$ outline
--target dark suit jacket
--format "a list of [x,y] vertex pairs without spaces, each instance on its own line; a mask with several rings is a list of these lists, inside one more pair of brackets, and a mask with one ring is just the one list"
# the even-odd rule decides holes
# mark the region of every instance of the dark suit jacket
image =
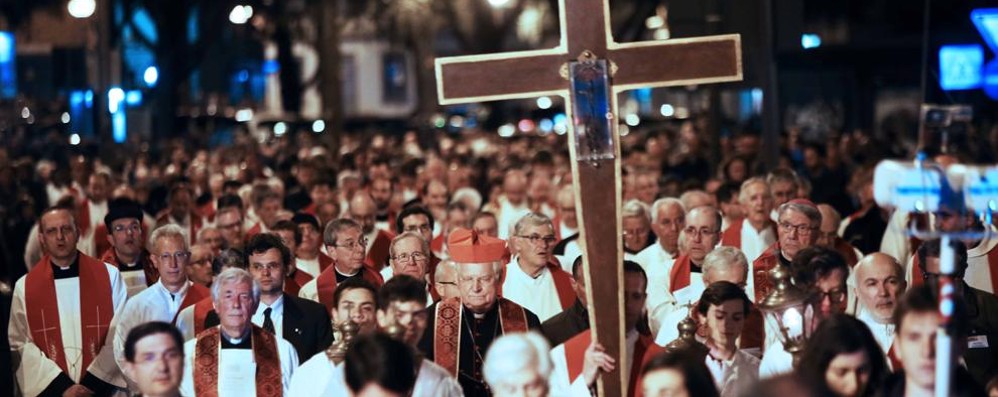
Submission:
[[560,313],[550,318],[541,324],[540,330],[544,337],[548,340],[552,347],[557,346],[572,338],[579,333],[589,328],[589,322],[587,308],[577,299],[574,305]]
[[[331,345],[333,338],[330,316],[323,305],[313,301],[284,294],[282,337],[294,347],[298,355],[300,365],[316,354],[323,351]],[[219,325],[219,318],[213,311],[205,319],[205,328]]]
[[963,356],[969,372],[979,385],[986,385],[998,371],[998,299],[995,295],[982,290],[975,289],[964,283],[963,288],[968,321],[970,328],[968,344],[963,351]]

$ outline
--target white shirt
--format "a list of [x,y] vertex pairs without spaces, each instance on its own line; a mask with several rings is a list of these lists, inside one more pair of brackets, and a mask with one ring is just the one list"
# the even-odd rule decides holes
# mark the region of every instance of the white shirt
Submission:
[[646,309],[652,319],[652,324],[656,323],[655,319],[662,319],[670,312],[674,310],[676,300],[669,291],[670,277],[670,270],[674,261],[671,255],[657,242],[638,253],[634,259],[643,269],[647,277],[646,297]]
[[884,353],[886,355],[889,351],[894,340],[895,332],[895,327],[892,321],[885,323],[880,322],[871,315],[869,310],[866,310],[865,307],[860,307],[856,318],[866,324]]
[[[255,378],[247,369],[252,368],[256,365],[252,349],[222,349],[219,343],[217,383],[219,391],[219,397],[243,397],[247,395],[255,395]],[[284,395],[288,395],[291,378],[299,363],[297,354],[292,345],[278,335],[276,339],[278,355],[282,374],[282,386]],[[193,374],[195,363],[195,351],[197,339],[192,339],[184,343],[185,360],[184,375],[180,387],[181,396],[195,396]],[[229,384],[225,379],[232,379],[234,374],[249,379],[238,384]],[[238,388],[250,391],[249,394],[228,392],[225,391]]]
[[575,234],[578,233],[578,228],[571,228],[567,226],[564,222],[559,222],[559,225],[558,225],[561,238],[566,238]]
[[[61,335],[70,378],[75,382],[79,382],[84,374],[88,371],[102,380],[120,387],[127,386],[114,359],[114,336],[117,324],[117,318],[124,306],[127,298],[124,283],[117,268],[105,264],[110,280],[112,301],[114,312],[108,314],[110,318],[99,320],[110,322],[107,338],[103,347],[88,368],[81,368],[82,358],[82,328],[80,292],[80,278],[55,279],[56,297],[58,304]],[[23,395],[38,395],[63,371],[54,361],[47,358],[34,342],[28,325],[25,300],[25,282],[26,276],[22,276],[15,284],[12,300],[10,319],[8,327],[8,336],[11,352],[21,357],[21,362],[14,366],[15,378]]]
[[747,260],[750,264],[762,254],[766,249],[777,241],[777,238],[773,228],[769,227],[764,228],[760,231],[756,230],[746,218],[742,222],[741,235],[741,249]]
[[268,306],[261,301],[251,319],[252,323],[262,328],[265,320],[264,311],[269,307],[271,310],[270,316],[274,326],[275,335],[283,335],[283,309],[284,298],[283,294],[274,301],[272,305]]
[[[125,361],[124,352],[125,339],[132,328],[150,321],[172,322],[182,302],[190,288],[191,282],[187,281],[178,292],[172,293],[159,281],[128,300],[118,318],[117,325],[114,336],[114,356],[119,367],[123,369]],[[130,388],[138,392],[134,385],[129,383]]]
[[314,277],[318,277],[321,271],[318,256],[314,259],[308,260],[300,258],[296,258],[296,267],[300,270]]
[[581,374],[574,379],[569,379],[568,366],[564,344],[561,344],[551,349],[549,354],[552,362],[552,371],[549,380],[549,386],[550,390],[548,397],[570,397],[589,396],[590,394],[584,378]]
[[[294,397],[331,396],[350,396],[351,394],[345,380],[344,369],[342,365],[335,365],[323,352],[314,356],[299,367],[292,379],[290,388],[286,396]],[[422,360],[412,392],[410,397],[459,397],[464,395],[459,383],[440,366],[428,360]]]
[[542,268],[538,276],[532,277],[523,271],[519,262],[520,257],[515,257],[507,266],[506,276],[502,288],[502,296],[516,303],[537,315],[541,323],[563,311],[553,277],[547,267]]

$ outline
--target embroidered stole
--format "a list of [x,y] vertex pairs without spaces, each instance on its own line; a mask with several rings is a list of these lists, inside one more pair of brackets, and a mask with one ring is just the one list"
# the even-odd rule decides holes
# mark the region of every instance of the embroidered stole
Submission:
[[[278,397],[283,395],[283,387],[282,374],[279,355],[275,336],[256,326],[252,326],[251,336],[254,359],[257,365],[255,377],[256,395],[266,397]],[[195,394],[200,397],[218,397],[218,389],[219,361],[221,337],[219,327],[213,327],[198,337],[195,348],[194,367],[193,371]]]
[[[50,259],[47,255],[34,266],[26,276],[25,285],[25,296],[26,314],[32,339],[45,356],[53,361],[66,373],[70,373],[66,359],[62,337],[58,303],[52,266]],[[104,264],[91,257],[78,252],[78,260],[80,291],[80,308],[82,347],[82,359],[81,374],[87,370],[104,345],[110,324],[115,313],[109,276]],[[87,292],[83,293],[85,287]]]
[[205,330],[205,322],[208,315],[214,311],[213,302],[210,296],[199,301],[194,304],[194,311],[193,315],[194,319],[194,326],[195,336]]
[[[458,377],[460,362],[460,349],[463,324],[463,306],[458,298],[453,298],[437,303],[434,336],[434,361],[454,377]],[[527,319],[525,309],[509,300],[499,298],[498,302],[499,318],[499,323],[502,334],[521,332],[527,332]]]
[[753,264],[753,276],[755,294],[757,299],[756,302],[761,302],[769,293],[773,287],[768,272],[780,264],[777,255],[781,255],[779,249],[779,244],[775,243],[764,251],[760,256]]

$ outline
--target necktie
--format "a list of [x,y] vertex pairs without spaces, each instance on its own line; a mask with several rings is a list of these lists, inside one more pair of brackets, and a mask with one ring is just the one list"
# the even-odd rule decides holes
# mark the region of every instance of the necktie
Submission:
[[264,311],[264,317],[263,328],[272,334],[276,334],[273,322],[270,315],[272,311],[272,308],[266,308]]

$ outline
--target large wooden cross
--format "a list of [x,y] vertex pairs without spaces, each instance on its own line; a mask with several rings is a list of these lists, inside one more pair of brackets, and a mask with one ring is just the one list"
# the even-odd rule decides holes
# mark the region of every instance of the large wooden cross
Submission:
[[559,0],[560,45],[554,49],[442,58],[436,59],[437,88],[440,105],[558,95],[565,99],[566,112],[571,123],[568,134],[584,264],[587,277],[590,320],[593,338],[601,343],[610,355],[618,358],[617,370],[600,378],[599,391],[601,396],[627,396],[628,375],[623,370],[621,348],[625,343],[623,303],[624,297],[622,262],[620,147],[619,143],[616,98],[617,94],[628,89],[737,81],[742,79],[740,38],[738,34],[617,44],[611,36],[608,0],[569,0]]

